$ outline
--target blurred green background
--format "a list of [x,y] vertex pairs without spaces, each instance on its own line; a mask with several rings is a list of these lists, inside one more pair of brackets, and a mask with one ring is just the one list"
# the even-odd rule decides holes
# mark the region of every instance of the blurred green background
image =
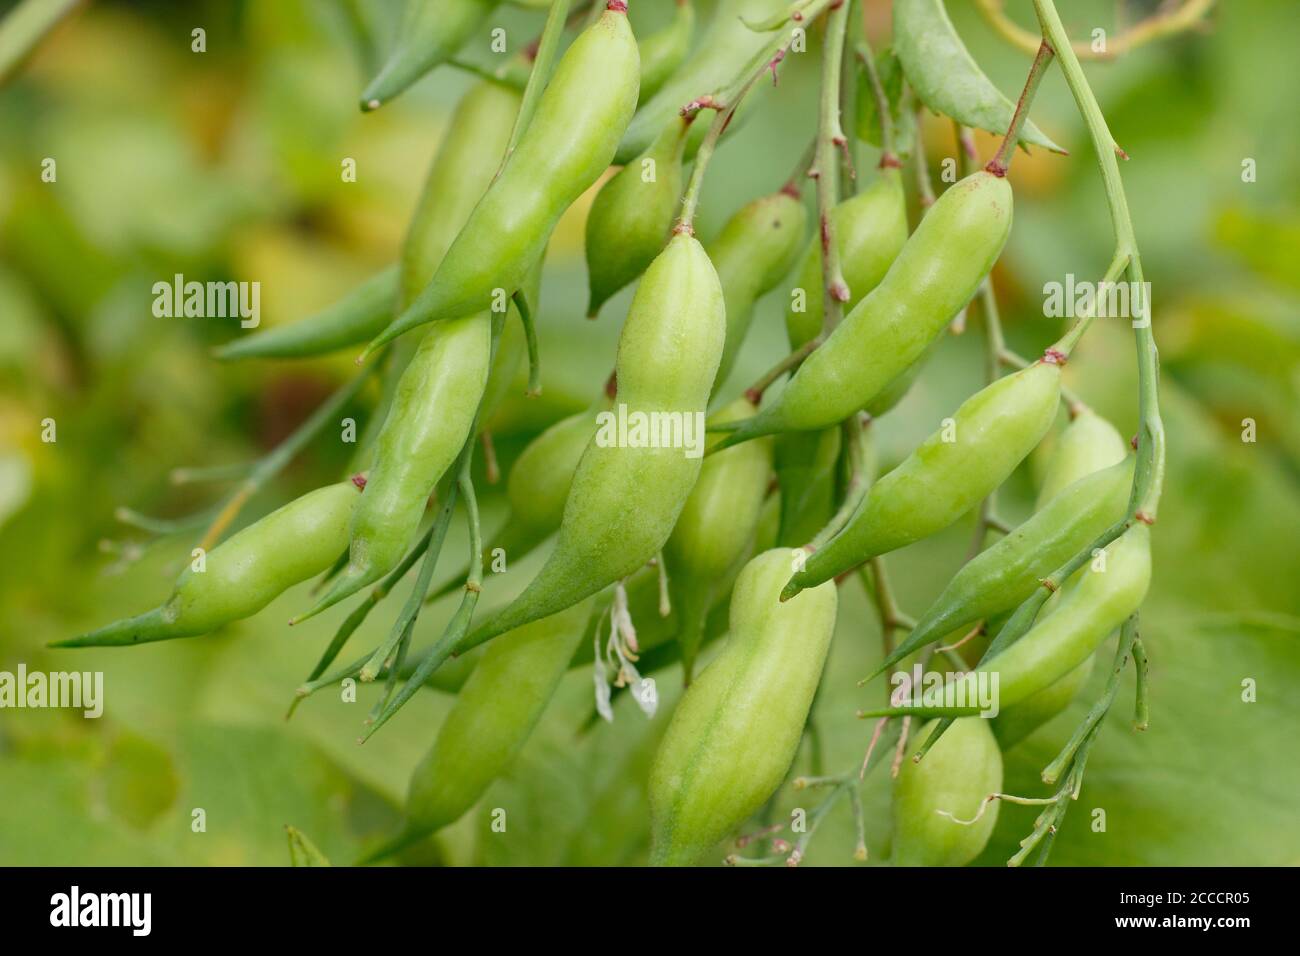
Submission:
[[[197,535],[155,538],[114,521],[119,505],[176,517],[216,502],[225,487],[171,484],[170,468],[247,462],[275,445],[350,373],[350,353],[324,360],[220,365],[208,351],[242,332],[234,320],[153,317],[151,284],[171,278],[260,280],[263,327],[290,322],[330,302],[395,257],[426,166],[468,77],[446,66],[374,115],[355,108],[366,73],[336,0],[168,2],[95,2],[62,24],[0,95],[0,670],[102,670],[107,704],[99,721],[61,710],[0,710],[0,864],[287,864],[283,825],[299,827],[338,863],[396,826],[407,780],[452,699],[427,689],[363,748],[355,742],[371,689],[354,705],[322,692],[286,723],[283,711],[345,610],[289,631],[283,623],[307,598],[299,588],[253,619],[200,639],[122,650],[46,651],[44,645],[160,602]],[[1300,864],[1300,743],[1294,730],[1300,711],[1300,420],[1300,143],[1292,94],[1300,87],[1300,3],[1220,2],[1206,30],[1144,47],[1118,62],[1085,65],[1116,138],[1132,157],[1122,168],[1154,301],[1170,456],[1151,593],[1142,617],[1152,670],[1150,731],[1130,729],[1131,673],[1090,763],[1084,788],[1054,848],[1054,864]],[[647,831],[641,779],[678,679],[659,674],[665,702],[652,725],[624,701],[613,724],[578,733],[592,705],[590,670],[574,671],[515,767],[463,821],[411,855],[417,861],[505,865],[642,861]],[[994,279],[1012,346],[1033,355],[1060,334],[1060,322],[1042,318],[1043,282],[1101,275],[1113,251],[1109,222],[1092,150],[1059,71],[1045,80],[1033,116],[1071,156],[1021,155],[1012,171],[1018,221]],[[526,402],[521,384],[492,425],[504,465],[544,424],[586,403],[605,382],[628,292],[587,323],[581,237],[589,194],[565,217],[551,245],[540,308],[545,397]],[[791,56],[760,111],[725,141],[706,182],[699,231],[707,239],[744,200],[780,187],[815,126],[816,41],[807,56]],[[801,752],[795,771],[846,769],[860,760],[871,729],[852,715],[884,691],[854,686],[879,653],[879,631],[857,581],[850,581],[815,720],[824,752]],[[979,322],[965,335],[945,339],[905,403],[879,423],[888,466],[981,383]],[[1099,321],[1067,370],[1067,382],[1126,432],[1136,427],[1133,345],[1123,323]],[[973,518],[889,559],[897,591],[909,612],[920,612],[962,560]],[[1100,690],[1103,667],[1073,708],[1007,754],[1007,791],[1043,796],[1037,777]],[[252,503],[241,523],[342,473],[349,450],[328,430]],[[1003,90],[1015,95],[1030,58],[999,40],[966,3],[949,1],[952,17],[975,55]],[[784,287],[765,299],[727,393],[734,394],[782,353]],[[811,845],[808,864],[848,864],[854,846],[847,804],[836,807]],[[863,790],[872,862],[886,856],[888,774],[877,769]],[[983,863],[1001,864],[1030,829],[1035,811],[1006,805]],[[1073,36],[1116,21],[1114,1],[1060,3]],[[495,17],[514,50],[541,30],[541,14],[503,7]],[[1032,502],[1037,455],[1007,485],[1004,509],[1019,520]],[[925,126],[931,164],[956,154],[949,124],[935,117]],[[534,561],[489,581],[486,600],[496,603],[529,577]],[[865,0],[871,38],[888,43],[889,3]],[[372,643],[398,610],[391,600],[352,641],[355,649]],[[638,32],[665,21],[668,3],[632,3]],[[363,4],[381,38],[394,28],[398,3]],[[451,610],[440,603],[422,617],[417,634],[430,641]],[[501,516],[500,492],[481,482],[489,529]],[[508,808],[507,833],[490,832],[489,808]],[[1032,25],[1028,0],[1011,0],[1011,15]],[[206,53],[190,52],[193,28],[206,30]],[[357,182],[342,182],[340,162],[356,159]],[[207,832],[191,831],[193,809],[206,811]],[[41,181],[44,159],[57,162],[57,182]],[[1241,440],[1245,418],[1257,422],[1257,442]],[[1257,181],[1242,182],[1244,159],[1256,161]],[[57,441],[42,442],[43,420],[56,422]],[[1119,4],[1131,19],[1155,4]],[[364,422],[374,394],[349,411]],[[1095,808],[1106,810],[1105,832],[1092,829]],[[446,553],[464,553],[459,529]],[[778,805],[799,805],[787,787]]]

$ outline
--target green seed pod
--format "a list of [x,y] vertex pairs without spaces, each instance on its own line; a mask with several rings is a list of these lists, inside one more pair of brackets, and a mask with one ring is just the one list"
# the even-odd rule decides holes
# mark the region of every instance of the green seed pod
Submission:
[[541,717],[566,671],[587,619],[590,602],[584,602],[551,617],[534,622],[508,634],[486,649],[480,662],[469,677],[438,732],[432,748],[412,773],[407,803],[407,839],[434,832],[455,821],[474,806],[494,780],[508,769]]
[[[950,20],[941,0],[896,0],[893,9],[894,48],[902,65],[908,82],[922,102],[936,112],[949,116],[959,123],[1001,135],[1005,134],[1012,120],[1015,104],[997,89],[972,58]],[[1018,140],[1023,145],[1037,145],[1059,153],[1065,151],[1045,136],[1031,120],[1026,120]]]
[[[697,52],[652,96],[645,100],[628,126],[614,158],[615,163],[626,163],[643,152],[683,105],[702,95],[719,90],[735,78],[772,38],[773,34],[751,30],[741,18],[754,22],[767,20],[788,6],[787,0],[719,0],[708,28],[697,45]],[[688,157],[692,156],[707,129],[707,123],[700,123],[687,148]],[[747,103],[758,98],[749,95]]]
[[1039,442],[1055,418],[1060,391],[1060,367],[1053,361],[1043,360],[991,384],[964,402],[945,426],[925,440],[903,463],[875,483],[844,529],[818,551],[808,557],[804,569],[793,576],[784,596],[794,595],[801,589],[830,579],[876,556],[899,548],[946,528],[1002,483]]
[[1020,605],[1039,585],[1039,581],[1056,570],[1124,516],[1128,501],[1134,466],[1132,458],[1072,483],[1032,517],[962,567],[922,617],[913,631],[882,663],[877,674],[915,650],[951,632]]
[[873,418],[879,418],[896,407],[909,392],[925,366],[927,357],[934,348],[933,343],[920,358],[894,379],[870,401],[864,406],[863,411]]
[[[1002,791],[1003,771],[1001,752],[987,720],[974,717],[956,720],[919,763],[906,759],[894,781],[892,798],[893,826],[891,862],[897,866],[962,866],[972,861],[986,846],[996,823],[999,806],[995,800],[973,825],[958,823],[975,818],[988,795]],[[939,724],[933,720],[922,727],[914,739],[924,741]]]
[[723,288],[726,306],[727,333],[722,360],[714,387],[715,392],[726,380],[750,326],[756,301],[777,285],[791,269],[803,242],[806,226],[806,210],[796,194],[784,191],[750,201],[730,218],[708,249]]
[[431,164],[402,245],[399,312],[404,310],[430,281],[459,232],[490,185],[501,157],[505,154],[522,97],[516,90],[485,80],[472,86],[459,101]]
[[[843,275],[850,294],[844,310],[849,311],[879,284],[909,238],[906,205],[900,170],[894,168],[881,170],[880,178],[868,188],[835,207],[832,215]],[[791,348],[796,350],[821,333],[824,311],[824,294],[820,237],[814,237],[807,247],[793,289],[803,291],[801,300],[792,299],[786,313],[786,326]]]
[[50,645],[56,647],[119,646],[203,635],[223,625],[255,614],[288,588],[327,570],[347,544],[347,527],[354,507],[360,499],[357,483],[350,480],[321,488],[294,500],[237,533],[202,557],[202,570],[196,570],[197,559],[179,576],[170,599],[158,608],[132,618],[121,620],[91,633]]
[[[500,529],[482,551],[485,566],[495,551],[501,548],[509,562],[520,560],[557,531],[560,526],[566,501],[577,466],[596,429],[597,416],[610,408],[612,400],[604,395],[591,407],[559,421],[539,435],[525,448],[513,465],[507,479],[506,490],[509,512]],[[451,577],[433,596],[438,597],[461,589],[466,575],[461,573]]]
[[[719,595],[718,587],[747,554],[752,545],[772,470],[771,440],[761,440],[708,457],[664,550],[673,602],[682,622],[678,637],[681,646],[687,685],[691,681],[695,660],[706,627],[708,615]],[[742,397],[716,413],[719,420],[734,420],[753,413],[754,405]]]
[[676,8],[673,19],[668,26],[639,43],[641,66],[640,89],[638,103],[644,103],[668,81],[683,63],[689,51],[694,27],[695,15],[691,0],[676,0]]
[[578,37],[565,53],[539,101],[534,118],[500,172],[455,239],[434,276],[412,305],[370,344],[371,351],[413,327],[435,320],[451,319],[491,308],[494,300],[519,288],[532,265],[539,261],[559,217],[607,168],[635,107],[639,78],[639,58],[625,11],[612,7]]
[[676,116],[643,154],[630,162],[603,186],[593,202],[586,224],[585,248],[589,277],[588,318],[595,318],[606,300],[641,275],[666,244],[679,207],[682,188],[682,151],[691,120]]
[[472,646],[522,624],[555,613],[637,570],[662,550],[699,475],[701,460],[682,447],[651,447],[646,428],[636,441],[618,434],[617,422],[654,424],[653,413],[679,413],[684,427],[702,416],[719,361],[725,333],[722,292],[716,273],[701,245],[690,235],[676,234],[642,278],[622,330],[616,364],[618,413],[607,416],[584,452],[569,493],[556,547],[543,568],[520,596],[468,636],[464,646]]
[[1095,668],[1096,654],[1088,657],[1084,662],[1050,685],[1030,695],[1020,702],[1001,711],[991,722],[993,731],[1001,747],[1005,752],[1066,709],[1086,684]]
[[297,621],[311,617],[373,582],[393,568],[415,541],[428,499],[468,438],[486,385],[491,357],[491,318],[487,313],[443,323],[428,332],[402,375],[388,415],[376,441],[375,462],[359,505],[353,513],[349,562],[328,593]]
[[368,341],[391,321],[397,300],[399,279],[398,267],[394,265],[383,270],[363,282],[334,304],[301,320],[236,339],[216,349],[214,355],[221,360],[252,358],[299,358],[325,354]]
[[[1147,593],[1151,572],[1149,527],[1139,521],[1089,561],[1080,577],[1065,587],[1055,611],[1038,619],[1027,633],[972,671],[949,679],[944,690],[945,701],[934,701],[931,690],[899,707],[863,712],[863,716],[911,714],[927,717],[962,717],[981,713],[979,685],[996,688],[994,702],[999,710],[1008,709],[1058,681],[1085,662],[1114,630],[1138,609]],[[989,675],[996,675],[996,686]]]
[[999,255],[1011,230],[1012,193],[1005,179],[979,171],[949,188],[928,212],[880,284],[865,297],[835,329],[827,340],[804,361],[777,400],[726,438],[724,446],[778,431],[819,429],[836,424],[865,406],[915,361],[976,292]]
[[467,41],[497,6],[498,0],[409,0],[396,34],[396,44],[380,71],[361,94],[361,111],[375,110],[404,91],[431,70],[450,59]]
[[1039,492],[1035,509],[1040,510],[1065,488],[1084,476],[1107,468],[1124,460],[1129,450],[1129,445],[1109,422],[1089,409],[1084,408],[1078,412],[1057,441]]
[[836,621],[837,595],[833,583],[819,587],[784,604],[777,597],[790,568],[790,552],[780,549],[763,553],[748,564],[738,578],[731,602],[731,634],[722,650],[701,673],[677,707],[653,766],[649,791],[653,833],[651,860],[655,865],[688,865],[695,862],[754,813],[781,783],[793,762],[821,675]]

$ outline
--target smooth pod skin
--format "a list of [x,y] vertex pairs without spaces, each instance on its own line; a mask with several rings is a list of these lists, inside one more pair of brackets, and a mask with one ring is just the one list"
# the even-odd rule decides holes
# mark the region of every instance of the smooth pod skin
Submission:
[[958,311],[971,300],[1000,254],[1012,226],[1012,192],[1006,180],[983,171],[970,175],[948,189],[925,216],[883,279],[842,321],[823,344],[804,361],[776,401],[725,439],[723,446],[779,431],[820,429],[838,423],[866,405],[917,360]]
[[1056,442],[1040,488],[1035,508],[1040,510],[1063,490],[1083,476],[1108,468],[1124,460],[1129,452],[1129,446],[1112,424],[1086,407],[1077,413]]
[[836,620],[837,596],[834,584],[824,585],[783,604],[777,597],[790,568],[790,552],[779,548],[753,558],[737,579],[731,603],[731,634],[721,652],[704,669],[678,705],[652,768],[649,791],[653,835],[651,862],[656,865],[691,865],[747,820],[781,784],[795,756],[826,659]]
[[585,250],[589,279],[588,318],[595,318],[608,299],[642,274],[667,243],[674,219],[678,212],[682,187],[682,154],[691,119],[675,117],[645,153],[630,162],[603,186],[593,202],[585,227]]
[[[678,640],[682,647],[686,684],[691,682],[695,660],[706,627],[708,615],[719,594],[718,587],[747,554],[752,545],[772,471],[772,443],[770,439],[752,442],[707,458],[664,550],[673,604],[682,617]],[[754,413],[754,404],[742,397],[719,411],[716,417],[722,420],[741,418]]]
[[725,382],[750,326],[757,300],[777,285],[791,269],[804,240],[807,215],[804,205],[796,195],[783,191],[750,201],[730,218],[708,249],[724,291],[727,331],[722,360],[714,387],[715,391]]
[[352,519],[349,563],[331,589],[305,617],[330,607],[391,570],[415,541],[429,496],[458,455],[473,426],[488,377],[491,355],[491,317],[487,313],[442,323],[427,333],[403,374],[376,444],[375,463]]
[[635,107],[639,78],[637,45],[623,9],[609,9],[574,41],[561,59],[538,104],[536,114],[515,149],[448,250],[433,278],[408,309],[371,343],[370,351],[413,327],[432,321],[449,319],[489,309],[501,289],[508,295],[520,287],[529,268],[538,261],[560,216],[607,168]]
[[[555,549],[535,579],[510,605],[470,633],[464,646],[472,646],[522,624],[555,613],[637,570],[662,550],[699,475],[701,460],[682,447],[652,447],[647,443],[620,442],[616,427],[606,422],[590,440],[574,476]],[[616,367],[618,390],[616,411],[629,423],[648,420],[652,412],[676,413],[693,428],[703,414],[721,354],[725,332],[722,291],[715,271],[702,246],[691,235],[677,234],[647,271],[638,288],[620,337]]]
[[522,96],[510,87],[484,80],[470,88],[458,103],[430,167],[401,248],[401,272],[399,312],[405,309],[431,280],[458,233],[490,185],[497,166],[506,149]]
[[[788,6],[787,0],[720,0],[708,27],[697,45],[695,55],[687,60],[660,89],[640,106],[625,133],[614,157],[614,163],[624,164],[644,151],[682,106],[696,98],[718,90],[734,79],[771,39],[772,34],[752,31],[742,22],[741,17],[757,22],[769,19]],[[694,146],[707,128],[707,123],[700,123],[691,139]],[[694,148],[688,145],[687,157],[694,155]]]
[[213,355],[222,360],[253,358],[300,358],[325,354],[368,341],[391,321],[398,297],[399,271],[395,264],[367,279],[334,304],[298,321],[236,339],[216,349]]
[[[565,505],[577,466],[596,428],[597,414],[610,408],[613,400],[603,397],[587,409],[555,423],[539,435],[523,450],[511,469],[505,486],[509,513],[494,537],[483,548],[485,566],[496,549],[504,550],[508,563],[520,560],[557,531],[561,524]],[[462,588],[466,576],[462,573],[453,576],[433,595],[437,597]]]
[[911,652],[955,630],[1019,605],[1034,592],[1040,580],[1056,570],[1125,515],[1135,463],[1130,459],[1079,479],[1058,494],[1041,510],[962,567],[917,623],[917,627],[882,663],[875,673],[881,672]]
[[[893,818],[891,862],[897,866],[963,866],[977,857],[987,844],[997,821],[999,803],[995,800],[976,823],[966,826],[938,812],[945,811],[963,822],[975,818],[988,795],[1002,791],[1003,771],[1001,751],[987,720],[973,717],[956,720],[919,763],[906,759],[893,783],[892,806]],[[915,740],[922,743],[939,723],[931,720],[916,733]]]
[[473,807],[494,780],[506,771],[532,732],[563,677],[587,621],[589,602],[583,602],[551,617],[530,624],[508,634],[488,648],[461,689],[430,750],[412,773],[407,802],[408,835],[431,833],[451,823]]
[[[962,124],[1002,135],[1007,133],[1016,105],[1002,93],[982,71],[966,48],[948,16],[942,0],[896,0],[893,6],[893,44],[909,84],[926,106]],[[1021,145],[1037,145],[1059,153],[1066,152],[1044,135],[1031,120],[1026,120],[1019,137]]]
[[56,647],[119,646],[203,635],[221,626],[256,614],[286,589],[327,570],[347,545],[349,519],[360,497],[358,485],[350,480],[317,489],[287,504],[230,537],[204,557],[204,571],[195,571],[192,563],[178,579],[170,599],[160,607],[136,617],[116,622],[89,634],[50,645]]
[[1027,368],[996,381],[965,401],[954,414],[951,422],[925,440],[905,461],[874,484],[846,526],[822,548],[808,557],[804,569],[792,577],[785,596],[834,577],[878,555],[900,548],[948,527],[1003,482],[1044,436],[1056,415],[1060,388],[1060,366],[1042,359]]
[[[1151,581],[1150,527],[1138,521],[1086,565],[1078,579],[1065,587],[1054,612],[1041,616],[1026,634],[971,672],[949,679],[948,686],[964,683],[965,687],[952,687],[954,695],[965,694],[968,701],[978,701],[979,682],[992,687],[991,674],[997,674],[997,709],[1008,709],[1057,682],[1086,661],[1104,640],[1140,607]],[[863,712],[863,716],[911,714],[927,717],[956,717],[980,714],[980,705],[958,704],[955,695],[952,704],[925,699],[912,700],[897,708]]]
[[794,548],[807,542],[832,518],[835,508],[836,466],[839,460],[842,438],[841,428],[831,428],[815,432],[795,432],[774,436],[775,467],[780,498],[780,512],[777,544]]
[[1088,657],[1084,662],[1050,685],[1030,695],[1020,702],[1001,711],[991,722],[993,731],[1001,747],[1005,752],[1066,709],[1086,684],[1095,668],[1096,654]]
[[[880,283],[909,238],[906,204],[900,169],[886,168],[871,186],[836,206],[832,213],[843,276],[850,294],[844,310],[849,311]],[[824,294],[820,237],[814,237],[805,250],[794,287],[803,290],[802,302],[793,298],[786,312],[786,324],[791,350],[797,349],[821,333],[824,313]]]
[[404,91],[427,73],[453,56],[485,21],[498,4],[498,0],[407,0],[407,4],[396,34],[396,44],[379,72],[362,93],[360,106],[362,111],[375,110]]
[[690,49],[695,20],[695,13],[691,0],[676,0],[676,7],[673,18],[668,26],[645,39],[639,45],[641,68],[639,103],[643,103],[652,96],[667,82],[683,63]]

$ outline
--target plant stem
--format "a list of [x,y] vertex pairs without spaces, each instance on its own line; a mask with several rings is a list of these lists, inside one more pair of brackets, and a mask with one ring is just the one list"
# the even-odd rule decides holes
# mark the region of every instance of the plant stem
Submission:
[[1007,132],[997,152],[987,165],[986,170],[996,176],[1003,177],[1007,172],[1023,127],[1028,118],[1029,109],[1044,74],[1054,55],[1053,47],[1045,37],[1040,44]]
[[691,176],[683,193],[681,213],[673,229],[674,233],[694,234],[694,223],[704,176],[718,143],[743,99],[762,76],[771,69],[775,84],[777,68],[786,55],[798,31],[803,29],[837,0],[812,0],[801,7],[793,8],[771,28],[781,30],[777,37],[756,53],[730,84],[720,91],[701,96],[682,107],[681,116],[692,116],[705,109],[713,109],[716,114],[708,131],[697,152]]
[[[1090,42],[1079,41],[1070,44],[1071,49],[1080,59],[1101,60],[1112,60],[1149,42],[1192,29],[1199,25],[1214,6],[1214,0],[1186,0],[1180,6],[1172,8],[1167,3],[1157,12],[1110,39],[1102,50],[1095,50]],[[1026,52],[1033,53],[1039,43],[1039,37],[1011,20],[1003,10],[1004,0],[976,0],[976,6],[986,21],[1004,39]]]
[[529,365],[529,375],[527,389],[527,397],[534,398],[540,396],[542,389],[538,338],[533,314],[522,289],[518,289],[511,295],[520,317],[525,333]]
[[896,141],[890,105],[880,77],[873,50],[865,36],[859,35],[856,40],[856,56],[868,80],[868,84],[874,101],[880,127],[881,143],[881,156],[878,164],[879,168],[899,167],[901,165],[896,152]]
[[[1111,215],[1116,247],[1115,258],[1127,257],[1127,277],[1139,288],[1145,288],[1141,262],[1116,156],[1119,149],[1110,132],[1100,108],[1068,39],[1052,0],[1033,0],[1046,39],[1061,51],[1060,64],[1068,85],[1087,126],[1097,154]],[[1139,431],[1138,458],[1130,507],[1143,520],[1151,524],[1155,520],[1164,477],[1165,461],[1165,437],[1158,399],[1159,362],[1150,321],[1150,303],[1146,320],[1134,326],[1139,377]]]
[[836,239],[833,212],[840,199],[838,152],[847,149],[847,139],[842,128],[840,113],[840,89],[844,48],[851,2],[845,0],[831,8],[827,18],[822,63],[822,76],[815,164],[809,175],[816,179],[824,296],[822,338],[826,337],[836,328],[843,316],[844,303],[850,299],[850,292],[842,272],[839,246]]
[[355,397],[369,376],[380,363],[374,363],[333,394],[278,446],[252,466],[247,476],[226,500],[196,546],[206,551],[214,546],[250,499],[268,481],[282,470],[289,461]]

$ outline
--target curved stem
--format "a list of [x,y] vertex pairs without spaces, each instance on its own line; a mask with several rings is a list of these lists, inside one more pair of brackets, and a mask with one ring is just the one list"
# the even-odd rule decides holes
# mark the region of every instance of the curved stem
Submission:
[[[1053,0],[1033,0],[1045,38],[1061,51],[1060,64],[1068,85],[1088,128],[1102,173],[1116,244],[1115,259],[1127,258],[1127,275],[1137,288],[1145,288],[1142,266],[1116,156],[1123,153],[1113,139],[1100,108],[1068,39]],[[1139,431],[1138,458],[1130,507],[1135,514],[1148,523],[1155,521],[1163,482],[1165,463],[1165,438],[1158,398],[1159,360],[1151,326],[1149,302],[1145,319],[1134,323],[1139,379]]]
[[[1190,30],[1198,26],[1214,6],[1214,0],[1186,0],[1180,6],[1156,13],[1111,38],[1100,51],[1090,43],[1079,41],[1068,44],[1078,58],[1091,60],[1112,60],[1145,44],[1161,38]],[[976,0],[976,7],[989,25],[1005,40],[1026,52],[1035,52],[1041,37],[1011,20],[1004,11],[1004,0]]]

